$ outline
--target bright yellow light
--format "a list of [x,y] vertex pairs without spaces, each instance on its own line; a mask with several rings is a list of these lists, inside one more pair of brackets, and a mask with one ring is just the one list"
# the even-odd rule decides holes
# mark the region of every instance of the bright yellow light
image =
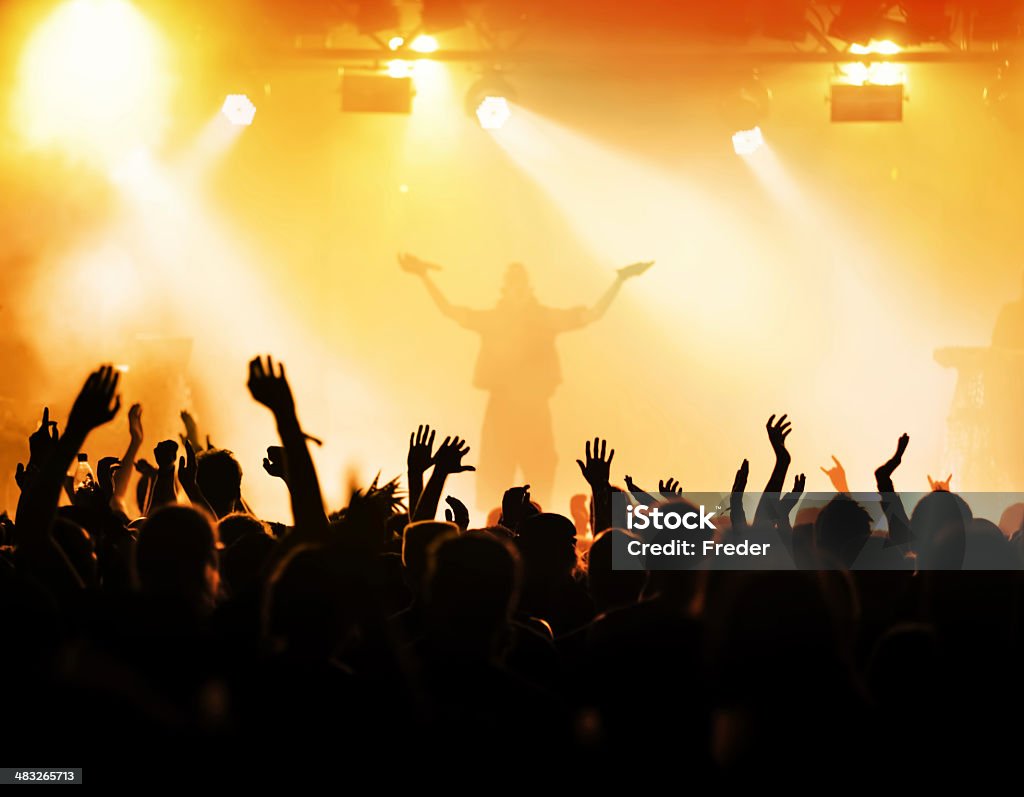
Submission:
[[877,40],[871,39],[867,45],[856,43],[850,45],[849,52],[853,54],[860,55],[878,54],[881,55],[895,55],[901,52],[902,47],[890,40]]
[[395,36],[389,40],[388,45],[390,50],[394,51],[400,48],[404,45],[405,41],[403,37],[399,36]]
[[732,135],[732,139],[734,150],[738,155],[744,156],[753,154],[765,144],[763,134],[759,126],[752,128],[753,129],[738,131]]
[[221,111],[231,124],[238,126],[247,126],[252,124],[256,111],[256,107],[246,95],[242,94],[232,94],[227,96],[222,106]]
[[395,78],[401,78],[412,77],[414,70],[414,63],[406,60],[396,59],[389,61],[387,71],[389,76]]
[[[857,85],[871,84],[876,85],[897,85],[906,82],[906,71],[903,65],[890,62],[877,62],[871,63],[853,62],[840,65],[841,82]],[[902,48],[891,40],[872,40],[865,44],[854,43],[850,45],[849,52],[854,55],[895,55],[901,52]]]
[[127,0],[71,0],[57,7],[31,36],[22,54],[12,109],[17,130],[32,145],[58,148],[72,155],[96,161],[105,166],[134,147],[155,144],[164,126],[170,84],[164,64],[163,40],[144,17]]
[[419,34],[411,43],[410,48],[416,52],[426,54],[432,53],[437,51],[439,46],[435,37],[425,34]]
[[841,82],[856,85],[897,85],[906,83],[906,72],[903,65],[889,62],[879,62],[868,64],[857,62],[840,64]]
[[507,98],[496,96],[486,96],[479,104],[476,110],[476,115],[482,128],[486,130],[497,130],[502,128],[511,116],[511,111]]

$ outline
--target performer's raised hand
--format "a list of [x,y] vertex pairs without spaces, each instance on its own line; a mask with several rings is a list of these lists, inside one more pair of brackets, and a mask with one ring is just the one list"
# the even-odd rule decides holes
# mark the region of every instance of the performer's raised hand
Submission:
[[436,264],[424,261],[409,253],[399,253],[397,257],[399,264],[403,271],[414,274],[418,276],[425,276],[430,270],[441,270],[440,266]]
[[624,280],[641,275],[645,272],[653,265],[655,261],[640,261],[621,268],[617,271],[620,279]]

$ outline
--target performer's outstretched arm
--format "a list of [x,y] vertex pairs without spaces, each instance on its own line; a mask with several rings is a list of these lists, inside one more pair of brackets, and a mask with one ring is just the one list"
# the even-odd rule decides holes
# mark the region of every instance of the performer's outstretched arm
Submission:
[[428,293],[440,311],[447,317],[468,328],[474,328],[477,311],[451,304],[430,277],[429,270],[440,270],[441,266],[424,261],[408,253],[398,254],[398,262],[403,270],[416,275],[421,278]]
[[594,306],[586,309],[582,316],[582,325],[591,323],[601,318],[605,313],[617,295],[622,285],[627,279],[640,275],[652,265],[654,261],[643,261],[619,269],[613,283]]

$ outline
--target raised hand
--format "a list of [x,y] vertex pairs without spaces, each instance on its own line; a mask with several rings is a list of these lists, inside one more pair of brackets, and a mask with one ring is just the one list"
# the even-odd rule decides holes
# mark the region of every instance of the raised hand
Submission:
[[831,468],[821,467],[822,472],[828,476],[835,490],[839,493],[849,493],[846,475],[843,467],[839,460],[833,454],[832,459],[835,465]]
[[435,471],[447,475],[463,472],[477,470],[474,466],[462,464],[462,459],[471,449],[462,438],[456,437],[446,437],[433,456]]
[[784,496],[782,500],[783,510],[788,514],[795,507],[804,491],[806,484],[806,475],[801,473],[795,476],[792,491]]
[[747,485],[749,474],[749,460],[744,459],[735,475],[730,497],[730,520],[733,528],[740,529],[747,527],[746,513],[743,503],[743,498]]
[[440,270],[440,266],[422,260],[409,253],[399,253],[397,257],[400,266],[402,270],[419,276],[425,276],[431,270]]
[[449,508],[445,508],[445,516],[447,521],[453,522],[463,531],[468,529],[470,520],[468,508],[458,499],[453,496],[447,496],[445,500]]
[[617,272],[621,280],[624,280],[641,275],[649,269],[654,263],[654,261],[641,261],[619,268]]
[[422,474],[429,468],[433,461],[433,446],[436,434],[435,430],[431,429],[429,425],[419,425],[417,431],[410,435],[409,449],[407,459],[408,470],[412,473]]
[[42,415],[41,427],[29,436],[30,464],[40,465],[53,453],[59,438],[57,427],[57,422],[49,420],[49,409],[45,406]]
[[90,374],[72,407],[68,420],[68,427],[74,430],[77,435],[84,435],[114,418],[121,407],[121,400],[117,392],[120,375],[111,365],[105,365]]
[[140,459],[133,464],[135,469],[143,478],[155,478],[157,473],[157,469],[145,459]]
[[184,409],[180,411],[179,416],[182,422],[184,430],[184,434],[178,434],[183,446],[186,439],[189,440],[195,449],[200,444],[200,440],[198,426],[194,418],[189,411]]
[[141,404],[137,403],[130,406],[128,413],[129,431],[131,440],[137,445],[141,444],[144,436],[142,421],[142,409]]
[[928,477],[929,486],[932,491],[942,491],[949,492],[952,474],[951,474],[944,480],[933,480],[929,474]]
[[886,462],[875,470],[876,479],[891,479],[892,474],[902,462],[902,457],[909,443],[909,435],[903,433],[898,440],[896,453]]
[[785,446],[785,441],[791,431],[792,423],[787,421],[788,415],[784,414],[776,421],[776,416],[772,415],[769,419],[766,425],[769,440],[777,459],[782,460],[789,461],[790,455]]
[[682,492],[679,481],[675,480],[670,477],[666,481],[659,480],[659,493],[664,494],[662,495],[669,494],[676,496],[681,496]]
[[732,490],[732,494],[740,494],[744,493],[747,485],[749,474],[749,461],[745,458],[741,464],[735,475]]
[[186,438],[184,443],[185,455],[179,458],[178,463],[178,479],[187,495],[192,496],[197,489],[197,481],[198,469],[195,451],[190,441]]
[[595,437],[593,443],[593,452],[589,439],[586,444],[586,460],[576,460],[585,479],[594,490],[605,489],[609,486],[610,466],[615,452],[613,448],[608,454],[606,440]]
[[265,471],[273,477],[286,480],[286,469],[285,452],[283,446],[267,446],[267,456],[263,458],[262,464]]
[[283,364],[278,363],[276,370],[272,357],[268,356],[264,361],[257,357],[250,361],[249,370],[248,389],[255,400],[269,409],[277,416],[283,416],[294,415],[295,409],[294,400],[285,373]]
[[502,509],[501,520],[503,526],[513,531],[517,531],[520,524],[532,509],[529,490],[531,486],[527,484],[521,487],[514,487],[507,489],[503,495],[501,509]]
[[163,440],[154,449],[154,455],[158,469],[173,467],[178,449],[178,443],[172,440]]
[[627,490],[630,493],[638,493],[643,491],[636,485],[631,476],[627,474],[624,478]]

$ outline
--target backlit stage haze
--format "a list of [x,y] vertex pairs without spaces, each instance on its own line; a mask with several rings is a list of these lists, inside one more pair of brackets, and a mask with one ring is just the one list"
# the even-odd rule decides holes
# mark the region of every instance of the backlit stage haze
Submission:
[[[872,489],[872,472],[904,431],[913,439],[903,467],[925,489],[925,474],[953,476],[957,489],[1023,488],[964,471],[947,426],[957,375],[933,357],[940,346],[988,346],[1000,307],[1020,294],[1024,254],[1018,217],[1024,193],[1020,129],[981,99],[996,70],[993,63],[907,63],[903,122],[831,124],[826,100],[833,64],[772,61],[754,66],[772,101],[760,125],[766,143],[745,157],[732,148],[729,104],[753,66],[741,55],[668,62],[576,44],[572,58],[507,66],[516,93],[506,125],[485,131],[465,109],[465,96],[480,69],[459,60],[421,59],[413,67],[415,95],[411,114],[341,112],[338,62],[244,49],[226,12],[193,37],[190,16],[140,3],[123,36],[148,32],[94,81],[141,81],[107,116],[74,80],[105,46],[73,37],[76,46],[47,50],[42,25],[57,3],[30,3],[7,12],[4,30],[1,226],[3,351],[8,365],[3,409],[23,440],[46,402],[61,420],[81,380],[96,362],[125,364],[124,400],[144,402],[148,445],[178,434],[178,410],[189,408],[214,443],[234,450],[244,467],[243,494],[264,518],[287,518],[287,492],[259,468],[276,430],[245,390],[247,359],[266,351],[287,363],[305,428],[326,442],[314,451],[326,496],[336,506],[352,485],[403,473],[409,433],[421,422],[468,439],[476,463],[487,395],[471,384],[480,339],[439,314],[418,280],[400,269],[395,255],[407,251],[444,266],[432,278],[451,303],[484,310],[496,303],[508,263],[523,263],[538,299],[551,307],[593,306],[623,265],[653,259],[651,271],[625,284],[603,319],[558,338],[561,382],[550,403],[557,456],[553,505],[565,512],[571,495],[586,491],[575,464],[586,438],[607,437],[616,449],[613,482],[627,473],[646,485],[671,474],[690,490],[725,491],[744,456],[758,474],[769,472],[771,451],[753,444],[770,413],[788,413],[796,425],[788,445],[812,492],[830,486],[817,466],[841,459],[854,489]],[[219,112],[225,94],[247,93],[257,109],[251,126],[232,127]],[[126,434],[119,420],[89,440],[98,449],[121,449]],[[477,477],[468,473],[449,489],[471,502]],[[47,80],[64,81],[57,89],[38,80],[39,58],[54,58]],[[516,432],[525,444],[538,432],[526,423]],[[223,58],[221,36],[237,57]]]

